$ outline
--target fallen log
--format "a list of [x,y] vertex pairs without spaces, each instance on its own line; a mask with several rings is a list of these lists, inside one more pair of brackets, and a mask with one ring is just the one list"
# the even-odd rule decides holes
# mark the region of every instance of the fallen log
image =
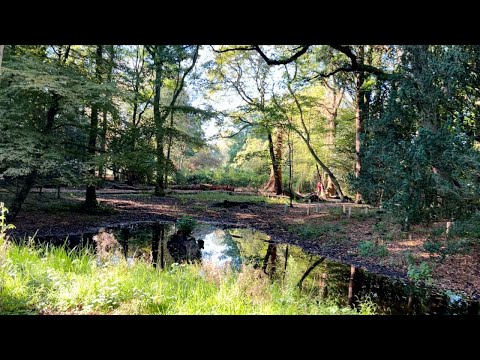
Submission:
[[239,207],[242,209],[244,209],[250,206],[258,205],[258,203],[252,202],[238,202],[225,200],[222,202],[217,202],[212,204],[213,207],[221,207],[226,208]]
[[142,190],[133,186],[125,185],[119,185],[115,184],[111,186],[112,189],[125,190],[135,190],[137,191]]

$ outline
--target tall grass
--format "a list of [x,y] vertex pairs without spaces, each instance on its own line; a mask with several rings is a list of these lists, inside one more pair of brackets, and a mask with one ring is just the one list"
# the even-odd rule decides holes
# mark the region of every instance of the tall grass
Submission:
[[[217,268],[208,264],[184,265],[175,264],[170,268],[162,271],[154,268],[147,262],[140,260],[129,263],[114,254],[109,258],[98,260],[91,248],[73,249],[43,245],[36,245],[31,241],[23,245],[13,243],[6,240],[5,225],[2,220],[0,234],[0,314],[7,314],[357,314],[355,310],[348,308],[340,308],[332,302],[322,301],[315,296],[299,292],[295,285],[297,278],[287,276],[283,281],[272,281],[260,270],[245,265],[238,274],[226,268]],[[362,313],[372,313],[371,308],[367,306]]]

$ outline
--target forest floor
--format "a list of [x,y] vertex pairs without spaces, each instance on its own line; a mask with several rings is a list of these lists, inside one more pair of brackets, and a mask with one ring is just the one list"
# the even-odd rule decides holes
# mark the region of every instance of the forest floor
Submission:
[[[57,199],[53,189],[42,194],[32,193],[14,222],[16,228],[10,234],[17,237],[36,234],[44,235],[71,234],[81,232],[85,229],[112,225],[134,221],[175,220],[185,215],[190,215],[200,221],[211,222],[233,227],[251,227],[269,234],[273,241],[298,245],[308,251],[379,274],[397,278],[407,279],[408,269],[416,269],[417,275],[422,273],[418,264],[426,263],[432,271],[425,278],[435,287],[464,294],[473,299],[480,300],[480,247],[474,246],[468,253],[448,256],[442,261],[426,252],[423,245],[433,232],[441,234],[446,222],[432,224],[428,226],[415,226],[408,232],[403,232],[382,210],[350,203],[343,204],[334,200],[311,204],[307,216],[308,203],[294,203],[292,208],[285,206],[289,199],[285,197],[269,197],[240,194],[236,192],[206,191],[201,192],[175,191],[162,198],[152,196],[150,191],[129,191],[117,190],[99,191],[97,197],[101,205],[114,210],[97,215],[87,215],[71,209],[77,209],[83,199],[82,192],[63,190],[61,199]],[[243,202],[242,207],[228,202]]]

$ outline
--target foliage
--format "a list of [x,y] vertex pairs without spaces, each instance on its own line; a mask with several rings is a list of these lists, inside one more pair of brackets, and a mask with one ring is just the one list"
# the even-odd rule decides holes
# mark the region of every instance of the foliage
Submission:
[[480,239],[480,212],[478,211],[473,213],[471,217],[467,220],[459,220],[454,222],[450,234],[451,237],[464,237],[472,239]]
[[385,245],[371,241],[364,241],[360,243],[358,247],[358,251],[361,256],[368,257],[384,257],[388,255],[388,251]]
[[429,239],[423,244],[423,248],[432,256],[437,257],[440,262],[444,261],[448,255],[463,254],[467,253],[471,248],[474,242],[473,238],[453,238],[449,235],[446,240],[442,240],[434,237]]
[[376,204],[382,203],[385,208],[393,212],[401,222],[414,223],[454,218],[459,219],[468,218],[479,205],[480,185],[478,178],[480,170],[480,153],[475,146],[473,128],[478,111],[476,87],[476,79],[471,72],[477,65],[477,47],[445,46],[404,46],[403,51],[402,65],[397,68],[397,77],[386,83],[377,84],[373,96],[370,115],[364,137],[365,150],[363,155],[361,176],[355,184],[367,201]]
[[14,225],[6,223],[6,215],[8,212],[8,210],[3,202],[0,202],[0,246],[2,246],[4,241],[7,239],[7,233],[6,235],[7,230],[14,229]]
[[253,187],[258,188],[268,180],[268,174],[265,173],[261,174],[248,169],[240,169],[236,170],[231,168],[220,168],[215,171],[209,170],[202,170],[189,174],[177,173],[177,184],[185,185],[188,184],[200,184],[223,185],[227,185],[235,187]]
[[422,281],[427,283],[427,284],[431,282],[432,270],[427,262],[421,262],[420,265],[409,264],[408,268],[408,272],[407,274],[410,279],[414,281]]
[[197,224],[196,220],[190,216],[184,216],[177,220],[176,225],[178,230],[183,231],[189,234],[193,231]]
[[[76,148],[68,144],[84,136],[80,130],[85,124],[86,117],[78,109],[83,106],[86,98],[100,90],[76,71],[73,67],[51,58],[47,52],[37,56],[31,49],[20,49],[14,51],[7,49],[0,79],[0,129],[5,138],[0,145],[0,179],[20,179],[34,171],[63,183],[74,183],[74,179],[83,168],[73,159],[81,157]],[[52,112],[56,113],[55,118],[48,118]]]

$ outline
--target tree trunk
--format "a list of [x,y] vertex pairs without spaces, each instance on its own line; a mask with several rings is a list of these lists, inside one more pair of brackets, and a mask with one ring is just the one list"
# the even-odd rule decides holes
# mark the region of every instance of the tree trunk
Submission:
[[156,47],[154,56],[155,78],[154,108],[155,135],[156,139],[156,157],[157,155],[156,173],[155,196],[165,196],[164,187],[164,172],[165,168],[164,149],[164,137],[163,120],[160,111],[160,99],[162,72],[163,63],[161,61],[158,47]]
[[[340,92],[340,95],[337,91],[337,86],[334,78],[333,86],[326,85],[332,94],[332,98],[331,109],[327,109],[328,132],[327,133],[327,144],[331,154],[335,153],[335,142],[337,123],[338,110],[342,101],[343,97],[343,91]],[[331,178],[327,177],[327,183],[325,188],[327,194],[331,197],[335,196],[336,191],[335,186]]]
[[[164,183],[166,187],[167,185],[168,175],[170,168],[169,170],[170,160],[171,151],[172,141],[172,135],[171,130],[169,134],[168,141],[167,152],[166,163],[165,176]],[[170,130],[173,128],[173,121],[174,119],[173,114],[173,110],[170,115]]]
[[160,239],[161,233],[160,224],[155,224],[153,228],[152,241],[152,263],[154,268],[158,267],[157,266],[158,255]]
[[325,182],[319,169],[318,164],[316,164],[317,180],[317,181],[321,183],[322,186],[320,190],[317,195],[320,198],[325,198],[326,194],[326,190],[325,189],[327,188]]
[[155,46],[147,49],[153,57],[154,62],[155,76],[154,112],[155,131],[156,143],[157,167],[156,165],[157,175],[156,173],[155,196],[164,196],[165,194],[164,190],[165,186],[164,180],[165,170],[164,139],[164,123],[170,112],[175,105],[179,95],[183,88],[186,76],[191,72],[195,65],[198,57],[199,46],[196,46],[191,65],[184,72],[181,78],[177,83],[171,100],[169,106],[166,110],[163,115],[160,112],[160,93],[162,82],[163,61],[162,58],[162,46]]
[[287,271],[288,259],[289,247],[287,243],[285,251],[285,260],[284,267],[283,280],[285,280],[286,272]]
[[339,183],[334,175],[326,165],[322,162],[309,142],[298,129],[294,128],[293,128],[299,135],[304,141],[309,151],[314,158],[318,164],[331,180],[334,185],[339,196],[342,201],[344,200],[344,196]]
[[4,45],[0,45],[0,69],[1,71],[2,61],[3,59]]
[[160,242],[160,268],[163,269],[164,269],[165,265],[164,246],[165,241],[165,227],[163,226],[161,227]]
[[[363,71],[356,73],[356,90],[355,127],[356,131],[355,136],[355,175],[357,178],[360,176],[361,164],[361,143],[362,125],[364,116],[365,102],[365,96],[363,87],[365,79],[365,75]],[[364,59],[364,47],[361,45],[359,53],[359,60],[363,65]],[[359,204],[362,200],[361,195],[357,190],[355,202]]]
[[[103,154],[106,150],[107,128],[108,130],[107,113],[108,113],[107,109],[103,109],[103,114],[102,128],[101,137],[101,148]],[[112,74],[114,63],[114,48],[113,44],[108,46],[109,55],[109,59],[107,73],[107,81],[109,84],[112,80]],[[105,179],[106,174],[106,170],[103,162],[99,167],[99,178]],[[107,100],[110,100],[110,94]]]
[[[134,96],[133,101],[132,127],[133,137],[131,143],[129,144],[131,153],[135,153],[135,147],[138,136],[137,126],[140,120],[141,112],[138,116],[139,104],[139,96],[141,76],[144,62],[144,55],[140,53],[140,46],[137,46],[137,50],[135,66],[135,81],[133,89]],[[133,186],[134,181],[137,177],[135,170],[131,169],[127,169],[127,185]]]
[[[106,149],[107,126],[107,111],[103,109],[102,120],[102,127],[100,143],[100,147],[103,154],[105,153]],[[102,162],[99,166],[99,178],[105,180],[106,175],[106,171],[105,167],[103,163]]]
[[113,176],[114,181],[119,181],[119,174],[118,169],[116,164],[112,164],[112,168]]
[[124,254],[125,259],[127,260],[128,258],[128,244],[130,232],[128,228],[126,226],[124,229],[123,227],[121,231],[122,235],[122,246]]
[[282,162],[282,158],[283,138],[283,132],[281,128],[277,130],[276,147],[275,158],[276,162],[277,170],[279,181],[281,185],[283,184],[282,177],[282,168],[281,166]]
[[327,178],[326,193],[328,197],[334,197],[336,192],[334,183],[333,183],[331,178],[328,175]]
[[38,174],[36,170],[35,170],[25,177],[24,185],[22,187],[17,193],[12,203],[9,208],[9,212],[7,215],[7,221],[9,222],[13,221],[19,212],[27,196],[34,184]]
[[267,273],[268,275],[267,268],[269,261],[271,265],[270,270],[270,277],[273,277],[275,273],[276,269],[277,251],[277,245],[275,244],[269,243],[268,247],[267,248],[267,252],[264,258],[262,269],[266,275]]
[[352,265],[351,264],[350,275],[348,291],[348,305],[352,307],[353,307],[354,301],[354,278],[356,270],[354,266]]
[[290,131],[289,129],[288,137],[289,157],[289,205],[292,209],[293,205],[293,177],[293,141],[291,141],[291,136]]
[[[277,195],[281,195],[282,193],[281,172],[279,159],[276,157],[274,147],[271,130],[267,130],[268,143],[269,147],[269,152],[272,164],[270,180],[269,180],[263,190],[270,191],[274,191]],[[273,187],[271,179],[273,175]]]
[[[96,151],[97,140],[98,124],[99,107],[95,102],[91,108],[91,120],[88,143],[88,152],[91,159],[94,159]],[[84,206],[87,211],[90,211],[98,207],[98,203],[96,197],[95,167],[93,165],[88,171],[90,175],[89,183],[87,184],[86,195]],[[103,46],[98,44],[96,52],[96,78],[99,83],[101,82],[101,72],[102,60]]]
[[276,271],[277,253],[277,245],[273,244],[270,245],[272,246],[270,260],[271,265],[270,274],[270,278],[273,278],[275,275]]

